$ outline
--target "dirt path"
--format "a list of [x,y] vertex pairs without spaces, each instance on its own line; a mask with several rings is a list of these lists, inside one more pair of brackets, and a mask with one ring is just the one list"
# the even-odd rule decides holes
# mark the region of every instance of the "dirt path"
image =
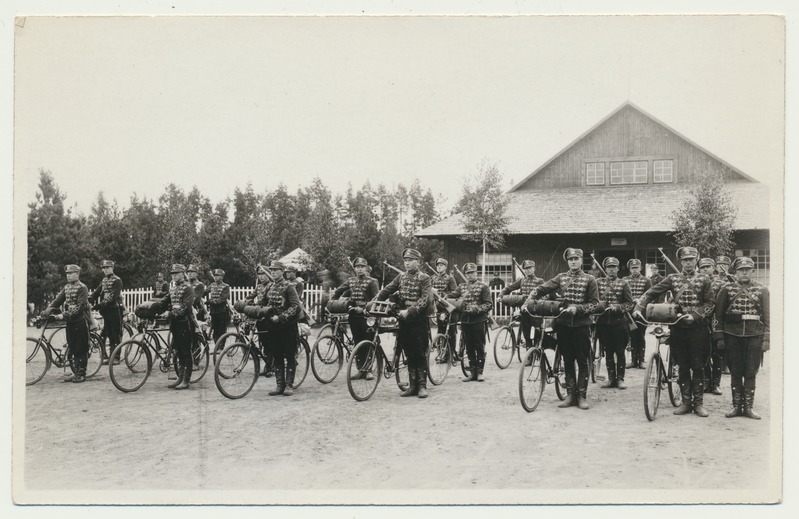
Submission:
[[[598,383],[589,385],[590,410],[558,409],[554,386],[548,385],[537,411],[527,414],[519,404],[517,384],[519,362],[499,371],[489,352],[484,383],[460,383],[460,370],[452,369],[443,385],[431,388],[429,399],[400,398],[393,380],[383,380],[371,400],[359,404],[350,398],[343,373],[331,384],[321,385],[310,374],[292,398],[267,396],[274,380],[261,378],[248,397],[234,401],[225,398],[215,388],[211,372],[189,391],[166,390],[167,375],[156,372],[141,390],[126,395],[113,388],[105,369],[85,384],[61,383],[60,369],[51,370],[41,383],[25,388],[25,488],[43,500],[54,491],[65,491],[58,500],[78,495],[92,502],[294,502],[402,502],[408,500],[434,503],[596,501],[630,502],[717,501],[730,490],[761,491],[773,483],[769,479],[770,434],[770,398],[768,365],[760,372],[756,406],[764,420],[724,419],[730,403],[728,376],[722,380],[723,396],[705,396],[710,417],[674,416],[665,393],[656,422],[648,422],[642,407],[643,370],[628,370],[628,390],[601,390]],[[185,494],[158,493],[165,489],[193,491]],[[127,491],[124,498],[104,491]]]

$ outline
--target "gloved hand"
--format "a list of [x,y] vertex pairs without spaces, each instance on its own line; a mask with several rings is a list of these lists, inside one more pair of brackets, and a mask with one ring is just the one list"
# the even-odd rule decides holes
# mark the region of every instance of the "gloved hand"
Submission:
[[594,313],[599,314],[603,313],[608,307],[607,303],[603,301],[600,301],[599,303],[595,305],[594,312]]
[[761,348],[763,352],[765,352],[769,351],[770,347],[770,341],[768,336],[764,336],[761,343]]

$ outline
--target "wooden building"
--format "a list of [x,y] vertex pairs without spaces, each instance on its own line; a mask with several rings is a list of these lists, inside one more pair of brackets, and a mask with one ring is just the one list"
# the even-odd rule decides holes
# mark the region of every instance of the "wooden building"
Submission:
[[420,231],[417,236],[444,240],[444,256],[453,264],[472,262],[485,266],[488,278],[497,275],[507,281],[517,277],[512,260],[534,259],[537,265],[537,275],[547,279],[566,268],[561,255],[567,246],[585,249],[587,269],[592,251],[600,261],[607,256],[616,256],[624,266],[629,258],[638,258],[647,264],[657,264],[661,272],[670,272],[657,250],[661,246],[675,262],[675,248],[669,235],[672,214],[688,195],[688,184],[710,169],[720,170],[738,211],[735,224],[735,255],[750,255],[756,263],[758,279],[767,282],[769,269],[768,188],[629,102],[618,108],[509,190],[506,215],[509,219],[509,230],[503,250],[489,252],[483,259],[480,243],[462,239],[464,233],[460,215],[456,214]]

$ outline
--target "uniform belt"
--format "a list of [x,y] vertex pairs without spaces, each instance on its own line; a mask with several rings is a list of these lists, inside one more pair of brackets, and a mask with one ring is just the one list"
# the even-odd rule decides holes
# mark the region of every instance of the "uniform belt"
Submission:
[[751,314],[741,314],[741,319],[745,321],[752,320],[760,320],[760,316],[759,315]]

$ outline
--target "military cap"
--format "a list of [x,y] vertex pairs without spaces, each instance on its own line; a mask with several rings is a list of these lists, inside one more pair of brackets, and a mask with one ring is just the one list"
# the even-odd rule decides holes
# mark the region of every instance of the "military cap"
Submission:
[[101,264],[101,268],[110,267],[112,267],[112,269],[115,265],[114,261],[110,260],[103,260]]
[[436,266],[440,264],[443,264],[444,266],[448,266],[448,262],[446,259],[442,258],[438,258],[436,261]]
[[353,265],[357,267],[358,266],[368,266],[368,263],[366,259],[362,257],[358,257],[353,261]]
[[179,272],[184,273],[186,272],[186,267],[182,264],[176,264],[178,263],[171,265],[170,273],[175,273]]
[[574,257],[578,257],[582,258],[584,256],[583,251],[582,249],[574,248],[567,248],[564,252],[563,256],[564,260],[568,260],[570,258]]
[[297,272],[297,268],[294,266],[290,265],[285,268],[286,273],[287,272]]
[[686,246],[680,247],[677,251],[677,256],[678,260],[696,258],[698,257],[698,251],[695,247]]
[[753,269],[755,268],[754,261],[749,257],[743,256],[737,257],[732,263],[731,268],[735,270],[746,268]]
[[641,259],[634,258],[630,259],[627,263],[627,267],[628,269],[636,267],[640,268],[642,265]]
[[187,268],[186,267],[186,272],[198,272],[198,271],[197,267],[193,264],[189,264]]
[[701,258],[698,262],[698,267],[700,268],[708,266],[715,267],[715,263],[713,259],[708,257],[704,257],[706,258]]
[[527,259],[522,262],[522,268],[535,267],[536,265],[534,261],[532,260]]
[[418,250],[411,248],[406,248],[405,250],[404,248],[402,255],[403,259],[412,259],[421,260],[422,256],[420,252]]
[[731,261],[729,257],[724,255],[721,255],[716,258],[716,262],[717,264],[728,265],[728,267],[731,263]]
[[619,267],[620,263],[618,259],[614,257],[610,256],[612,257],[607,257],[603,259],[602,264],[603,268],[607,268],[612,266]]
[[216,276],[216,275],[223,276],[225,275],[225,271],[222,269],[221,269],[218,268],[213,270],[213,275]]
[[268,274],[268,270],[267,269],[264,265],[260,264],[259,264],[257,268],[257,274]]
[[281,270],[285,271],[285,267],[283,263],[279,261],[272,261],[268,268],[270,270]]
[[478,271],[477,270],[477,265],[474,263],[466,263],[463,268],[464,275],[465,274]]
[[81,272],[81,268],[77,265],[73,264],[69,264],[64,267],[65,273],[79,273]]

